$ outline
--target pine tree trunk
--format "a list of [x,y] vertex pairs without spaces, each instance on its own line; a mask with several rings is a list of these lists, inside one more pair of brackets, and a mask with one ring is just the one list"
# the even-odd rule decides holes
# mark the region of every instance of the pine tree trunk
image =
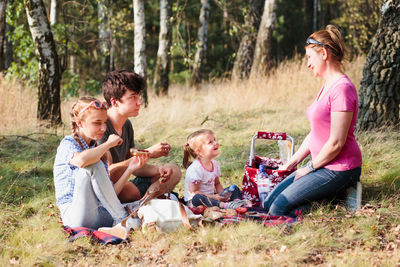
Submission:
[[5,16],[7,5],[7,0],[0,0],[0,71],[3,71],[4,69],[5,64],[4,53],[5,34],[6,32],[6,16]]
[[400,123],[399,118],[400,92],[400,4],[396,1],[390,0],[383,4],[381,20],[377,31],[374,37],[363,71],[363,75],[359,92],[359,103],[358,126],[359,130],[368,130],[389,125],[397,125]]
[[39,58],[39,77],[38,100],[38,110],[37,115],[39,120],[48,121],[53,126],[61,123],[60,98],[60,75],[58,58],[55,44],[48,19],[47,18],[45,6],[42,0],[24,0],[29,25],[33,40],[35,44],[37,54]]
[[197,50],[195,56],[193,69],[191,81],[191,86],[197,86],[201,83],[202,77],[202,72],[206,55],[207,47],[208,24],[209,10],[209,0],[201,0],[201,4],[202,4],[199,17],[200,25],[198,32],[198,37]]
[[169,81],[170,63],[170,53],[172,38],[172,25],[171,21],[172,13],[172,0],[160,0],[160,25],[159,42],[159,46],[157,54],[157,60],[154,79],[154,85],[155,91],[157,95],[161,94],[166,95],[168,94]]
[[58,11],[58,1],[60,0],[51,0],[50,11],[50,25],[52,26],[56,24],[57,23]]
[[248,6],[248,11],[246,15],[246,19],[244,28],[246,31],[243,36],[238,50],[233,69],[232,73],[232,77],[241,79],[246,78],[249,76],[253,62],[255,46],[256,42],[258,29],[260,24],[263,7],[263,1],[257,0],[250,0]]
[[[144,4],[144,0],[134,0],[134,42],[134,71],[145,79],[147,78],[146,68],[147,68],[146,56],[145,49],[146,49],[145,40],[146,33],[145,28],[145,19]],[[146,106],[148,102],[147,92],[146,88],[143,92],[143,100]]]
[[251,71],[251,75],[265,74],[269,70],[272,65],[271,61],[272,61],[271,49],[272,35],[276,18],[277,0],[265,0],[264,8],[261,23],[258,32],[255,51],[254,60],[253,65]]
[[98,13],[98,28],[99,42],[101,57],[101,67],[104,73],[106,73],[110,71],[110,61],[111,37],[109,24],[108,19],[108,10],[106,4],[106,0],[99,0],[98,3],[97,9]]

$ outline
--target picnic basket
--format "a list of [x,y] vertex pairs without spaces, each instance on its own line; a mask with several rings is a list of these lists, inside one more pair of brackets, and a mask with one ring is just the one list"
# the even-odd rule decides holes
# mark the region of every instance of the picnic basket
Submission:
[[[293,138],[285,133],[279,132],[268,132],[260,131],[252,136],[249,159],[245,166],[245,171],[242,183],[242,195],[243,199],[250,200],[254,206],[262,205],[261,201],[273,190],[275,186],[281,182],[294,171],[292,170],[278,170],[279,165],[285,164],[284,159],[280,158],[266,157],[255,155],[255,141],[259,139],[270,140],[274,140],[278,142],[282,142],[286,140],[286,147],[284,146],[280,146],[280,150],[282,147],[286,148],[286,151],[280,151],[280,156],[285,155],[287,160],[294,155],[294,142]],[[261,200],[260,202],[260,194],[262,191]]]

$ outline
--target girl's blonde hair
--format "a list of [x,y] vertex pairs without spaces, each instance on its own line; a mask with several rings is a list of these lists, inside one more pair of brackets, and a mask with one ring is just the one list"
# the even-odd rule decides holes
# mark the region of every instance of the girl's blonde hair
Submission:
[[[330,51],[332,55],[334,60],[335,60],[339,63],[342,68],[343,66],[343,62],[346,58],[347,54],[347,49],[345,45],[344,40],[340,32],[336,26],[332,25],[327,25],[325,29],[317,31],[310,35],[309,38],[313,39],[324,44]],[[315,47],[320,46],[317,44],[310,44],[305,47]]]
[[81,120],[85,117],[85,112],[90,109],[90,108],[85,111],[84,112],[84,113],[79,115],[80,111],[86,107],[87,105],[93,101],[97,100],[96,98],[92,97],[82,97],[74,103],[71,109],[70,115],[71,127],[71,128],[74,138],[78,143],[81,147],[83,150],[83,146],[78,136],[78,132],[79,128],[77,122],[78,119]]
[[210,130],[206,129],[202,129],[197,131],[196,131],[191,134],[187,137],[187,141],[185,145],[184,146],[183,163],[183,167],[186,169],[190,166],[194,159],[196,159],[198,156],[196,152],[201,146],[203,144],[200,142],[202,137],[206,134],[209,134],[214,135],[214,132]]

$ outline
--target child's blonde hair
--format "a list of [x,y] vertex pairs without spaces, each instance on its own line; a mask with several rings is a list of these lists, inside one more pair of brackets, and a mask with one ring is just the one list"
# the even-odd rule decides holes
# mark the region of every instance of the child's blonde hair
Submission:
[[79,128],[77,122],[78,119],[81,120],[85,117],[85,110],[83,114],[79,114],[81,111],[83,109],[93,101],[96,101],[97,99],[93,97],[82,97],[76,101],[72,106],[70,114],[71,128],[74,138],[78,143],[81,147],[83,150],[83,146],[78,136]]
[[189,135],[187,138],[186,144],[184,145],[183,166],[186,169],[190,166],[194,159],[196,159],[198,156],[196,152],[200,147],[202,144],[200,141],[202,137],[206,134],[209,134],[214,135],[214,132],[208,129],[203,129],[196,131]]

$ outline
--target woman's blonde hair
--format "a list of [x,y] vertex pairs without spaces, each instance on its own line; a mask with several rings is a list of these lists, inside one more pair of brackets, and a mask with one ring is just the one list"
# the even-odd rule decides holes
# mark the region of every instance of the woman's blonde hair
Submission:
[[214,132],[208,129],[202,129],[197,131],[196,131],[191,134],[187,137],[187,140],[184,146],[183,163],[183,167],[186,169],[190,166],[194,159],[198,158],[198,154],[195,152],[202,146],[201,139],[205,134],[209,134],[214,135]]
[[97,100],[96,98],[92,97],[82,97],[76,101],[73,105],[71,109],[70,115],[71,127],[72,132],[75,139],[81,147],[83,150],[83,146],[78,136],[78,132],[79,128],[77,122],[77,120],[82,120],[85,116],[85,110],[83,114],[79,114],[82,109],[83,109],[93,101]]
[[[321,43],[330,50],[334,60],[335,60],[339,63],[342,68],[343,66],[343,61],[346,60],[347,54],[347,49],[345,45],[344,40],[340,32],[336,26],[332,25],[327,25],[325,29],[317,31],[310,35],[309,38],[317,41]],[[317,47],[321,45],[311,43],[306,45],[306,47]]]

